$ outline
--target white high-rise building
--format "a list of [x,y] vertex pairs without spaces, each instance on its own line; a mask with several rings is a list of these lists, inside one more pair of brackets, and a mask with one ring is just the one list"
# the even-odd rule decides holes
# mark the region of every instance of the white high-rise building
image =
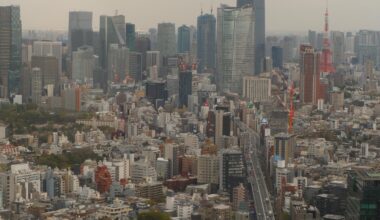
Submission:
[[58,42],[46,41],[35,41],[33,44],[33,50],[32,55],[35,56],[51,56],[55,57],[58,61],[58,72],[59,76],[61,76],[62,70],[62,56],[63,52],[62,47],[62,42],[56,41]]
[[33,68],[31,74],[31,98],[33,103],[38,105],[41,104],[42,86],[42,73],[40,68]]
[[175,24],[173,23],[160,23],[158,24],[157,41],[157,48],[160,52],[163,57],[166,57],[175,55],[177,51],[176,46],[177,46],[176,41],[176,35]]
[[267,78],[248,76],[243,78],[243,97],[255,102],[258,102],[269,101],[271,96],[271,79]]
[[79,48],[78,49],[78,50],[74,52],[73,53],[72,77],[72,79],[80,83],[92,85],[93,83],[93,73],[98,61],[98,57],[94,55],[94,51],[92,47],[84,46]]
[[31,170],[28,163],[18,164],[11,165],[10,171],[6,172],[0,173],[1,189],[3,198],[3,203],[5,207],[8,207],[11,203],[16,201],[21,202],[26,202],[31,200],[40,192],[41,186],[41,177],[40,172]]
[[251,7],[234,8],[236,7],[221,6],[223,7],[219,8],[218,7],[217,22],[217,83],[220,90],[228,91],[241,94],[242,92],[242,87],[243,77],[255,74],[254,73],[255,61],[255,55],[254,34],[255,26],[254,9]]

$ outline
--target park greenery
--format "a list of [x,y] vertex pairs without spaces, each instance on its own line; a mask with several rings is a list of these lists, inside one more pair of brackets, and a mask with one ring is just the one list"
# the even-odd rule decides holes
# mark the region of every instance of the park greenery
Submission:
[[9,130],[10,134],[34,134],[38,136],[41,142],[46,142],[48,134],[55,131],[60,131],[67,136],[72,142],[75,134],[74,131],[86,129],[83,125],[76,124],[75,121],[79,119],[89,119],[93,116],[91,113],[83,112],[73,112],[63,111],[51,112],[43,109],[33,104],[22,105],[12,104],[6,104],[0,106],[0,122],[9,125]]
[[64,152],[63,153],[58,155],[50,154],[44,154],[36,158],[36,163],[40,165],[46,165],[53,168],[65,169],[72,168],[75,166],[80,166],[85,160],[90,159],[95,160],[97,161],[101,159],[101,158],[90,149],[86,148],[82,148],[80,149],[74,149],[70,151]]

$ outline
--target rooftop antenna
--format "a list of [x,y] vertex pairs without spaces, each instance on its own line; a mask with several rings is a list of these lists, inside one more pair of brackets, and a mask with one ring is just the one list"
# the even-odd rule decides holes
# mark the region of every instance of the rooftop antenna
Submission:
[[203,8],[201,3],[201,15],[203,15]]
[[213,5],[211,5],[211,11],[210,9],[212,15],[213,13]]
[[119,15],[118,14],[118,10],[115,10],[115,16]]

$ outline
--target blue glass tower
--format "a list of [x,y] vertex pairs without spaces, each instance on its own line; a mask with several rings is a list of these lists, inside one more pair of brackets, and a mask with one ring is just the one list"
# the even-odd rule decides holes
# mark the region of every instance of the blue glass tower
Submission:
[[203,72],[205,69],[214,71],[215,65],[216,59],[215,61],[216,45],[216,19],[214,15],[210,14],[205,14],[199,16],[197,20],[197,56],[199,60],[198,68],[198,72]]

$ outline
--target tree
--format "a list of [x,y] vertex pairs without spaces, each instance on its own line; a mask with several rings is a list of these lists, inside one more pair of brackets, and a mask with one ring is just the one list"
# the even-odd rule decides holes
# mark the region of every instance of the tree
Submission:
[[168,214],[151,210],[152,211],[139,213],[138,218],[138,220],[170,220],[170,216]]

